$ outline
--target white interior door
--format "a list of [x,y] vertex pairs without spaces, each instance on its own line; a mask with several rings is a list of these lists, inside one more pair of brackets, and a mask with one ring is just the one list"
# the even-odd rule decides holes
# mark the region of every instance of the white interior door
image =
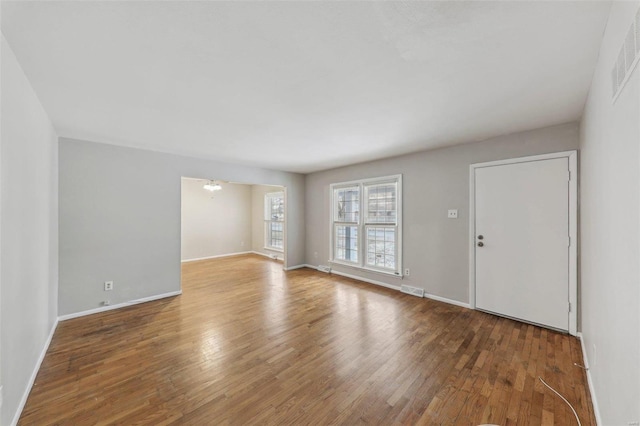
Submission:
[[562,330],[569,330],[569,161],[567,157],[475,168],[475,298],[476,308]]

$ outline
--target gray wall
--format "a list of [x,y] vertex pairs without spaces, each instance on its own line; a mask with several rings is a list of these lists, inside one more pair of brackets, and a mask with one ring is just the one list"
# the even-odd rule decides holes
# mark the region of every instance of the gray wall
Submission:
[[[469,296],[468,276],[469,188],[469,165],[474,163],[577,149],[578,145],[578,123],[571,123],[491,139],[486,141],[412,154],[310,174],[306,180],[306,262],[312,265],[327,264],[329,255],[329,204],[330,200],[329,185],[338,182],[397,174],[403,174],[403,268],[411,268],[411,276],[401,279],[380,274],[363,272],[359,270],[339,265],[333,265],[334,270],[397,286],[407,284],[425,289],[429,294],[468,304]],[[458,219],[447,219],[447,209],[458,209]]]
[[58,200],[57,181],[57,137],[49,119],[4,37],[2,37],[1,86],[1,128],[0,231],[2,235],[0,250],[1,307],[0,312],[0,371],[4,397],[0,419],[1,425],[10,425],[24,403],[31,378],[39,364],[39,360],[56,323],[57,313],[58,249],[57,204]]
[[581,260],[582,332],[589,363],[589,369],[603,425],[625,425],[640,421],[640,164],[640,69],[637,67],[615,103],[612,103],[610,72],[640,3],[636,2],[613,2],[581,126]]
[[[274,184],[287,187],[290,201],[287,207],[288,223],[288,255],[286,261],[289,266],[303,264],[304,257],[304,175],[221,163],[213,161],[61,138],[60,143],[60,274],[59,309],[61,315],[80,312],[100,307],[101,301],[108,297],[115,304],[180,290],[180,195],[181,177],[210,177],[227,181]],[[114,290],[108,293],[103,292],[104,280],[114,280]]]
[[282,259],[283,253],[265,248],[265,232],[264,209],[264,198],[265,194],[273,192],[281,192],[285,190],[281,187],[279,187],[260,185],[254,185],[252,188],[252,251],[269,255],[269,256],[276,255],[278,259]]
[[250,251],[252,234],[251,226],[252,210],[252,186],[243,184],[221,183],[223,190],[212,192],[202,189],[205,182],[199,179],[182,178],[181,191],[181,257],[182,261]]

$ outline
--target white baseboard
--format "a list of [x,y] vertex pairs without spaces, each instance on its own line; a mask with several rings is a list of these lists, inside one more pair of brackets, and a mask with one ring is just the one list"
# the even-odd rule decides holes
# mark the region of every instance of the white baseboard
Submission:
[[591,375],[589,368],[589,363],[587,354],[582,333],[578,331],[577,336],[580,341],[583,357],[583,364],[586,369],[586,373],[589,390],[591,395],[591,399],[596,419],[596,425],[598,426],[602,424],[601,417],[597,401],[597,399]]
[[[396,286],[392,285],[386,283],[349,274],[337,271],[332,269],[330,273],[346,277],[373,284],[400,291],[400,286]],[[450,304],[470,309],[470,305],[466,303],[430,294],[425,292],[424,297]],[[300,265],[300,267],[306,267],[317,270],[318,268],[315,266],[306,264],[304,265]]]
[[93,309],[70,314],[63,315],[58,317],[58,321],[62,321],[94,314],[97,313],[108,311],[134,305],[147,302],[161,299],[176,296],[182,294],[181,290],[178,291],[170,292],[138,299],[117,304],[113,305],[105,306]]
[[276,257],[275,260],[282,261],[283,261],[283,256],[276,254],[277,253],[265,253],[257,251],[253,251],[249,252],[251,253],[269,258],[270,259],[274,259],[274,254],[275,254]]
[[315,270],[318,270],[318,267],[310,264],[304,264],[300,266],[305,267]]
[[217,258],[229,257],[242,255],[247,254],[256,253],[252,251],[245,251],[243,252],[238,252],[226,254],[211,256],[198,258],[186,259],[181,261],[181,263],[193,262],[196,261],[212,259]]
[[467,303],[461,302],[454,300],[431,294],[425,292],[424,297],[427,298],[438,301],[469,309],[470,309],[470,305]]
[[[290,271],[307,267],[311,267],[308,265],[304,264],[300,264],[295,266],[284,268],[285,271]],[[312,268],[315,269],[317,268]]]
[[262,256],[272,259],[272,256],[269,254],[257,251],[251,251],[251,253]]
[[51,342],[59,321],[60,320],[56,319],[50,331],[47,339],[45,343],[38,359],[34,367],[33,371],[29,380],[26,388],[21,399],[16,412],[11,423],[12,426],[16,426],[26,403],[29,395],[32,388],[41,365],[45,357]]
[[332,274],[342,276],[369,283],[388,288],[400,291],[400,286],[396,286],[392,285],[379,281],[365,278],[337,271],[333,269],[332,268],[331,273]]

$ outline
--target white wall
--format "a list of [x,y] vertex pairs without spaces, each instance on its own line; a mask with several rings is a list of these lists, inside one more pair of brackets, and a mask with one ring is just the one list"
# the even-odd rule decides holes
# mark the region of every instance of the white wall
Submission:
[[[467,304],[469,297],[468,223],[469,219],[469,165],[474,163],[546,153],[578,149],[578,127],[577,122],[525,132],[498,137],[486,141],[418,153],[309,174],[306,180],[306,263],[313,265],[327,264],[329,253],[329,184],[338,182],[398,174],[403,174],[403,267],[411,269],[411,276],[403,279],[375,273],[369,273],[339,265],[332,265],[335,270],[396,286],[407,284],[425,289],[428,294]],[[458,209],[458,219],[447,219],[447,209]]]
[[[180,290],[180,252],[181,248],[180,193],[182,176],[209,176],[228,181],[272,184],[286,186],[289,197],[287,209],[289,231],[287,235],[288,252],[286,261],[289,266],[304,264],[304,175],[261,169],[91,142],[60,138],[60,314],[65,315],[99,308],[103,300],[108,297],[112,305]],[[114,290],[105,295],[102,283],[107,280],[114,280]]]
[[640,319],[639,313],[640,293],[640,88],[640,71],[637,67],[617,101],[612,105],[610,72],[640,3],[635,1],[613,3],[581,125],[581,269],[582,331],[590,368],[590,373],[603,425],[625,425],[640,421]]
[[1,207],[0,231],[2,235],[0,253],[2,293],[0,321],[1,353],[1,382],[4,394],[0,424],[9,425],[22,408],[30,385],[57,320],[58,260],[57,210],[58,194],[58,181],[57,136],[49,119],[4,37],[2,37],[1,80],[1,177],[0,181]]
[[252,192],[252,251],[265,254],[271,256],[276,255],[278,259],[283,259],[283,253],[278,251],[265,248],[265,239],[264,200],[265,194],[275,192],[282,192],[285,190],[281,187],[279,187],[260,185],[252,185]]
[[204,181],[199,179],[183,178],[181,186],[181,257],[182,261],[218,256],[228,254],[250,251],[252,233],[251,229],[252,201],[251,197],[252,189],[250,185],[226,183],[221,183],[223,190],[212,192],[203,189]]

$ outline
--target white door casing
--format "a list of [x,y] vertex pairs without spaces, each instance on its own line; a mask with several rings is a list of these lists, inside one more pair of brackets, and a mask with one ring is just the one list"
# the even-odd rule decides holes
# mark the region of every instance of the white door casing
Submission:
[[572,151],[474,165],[470,167],[471,198],[470,225],[470,303],[471,307],[569,332],[573,335],[577,334],[576,277],[577,270],[576,223],[577,215],[576,152]]

